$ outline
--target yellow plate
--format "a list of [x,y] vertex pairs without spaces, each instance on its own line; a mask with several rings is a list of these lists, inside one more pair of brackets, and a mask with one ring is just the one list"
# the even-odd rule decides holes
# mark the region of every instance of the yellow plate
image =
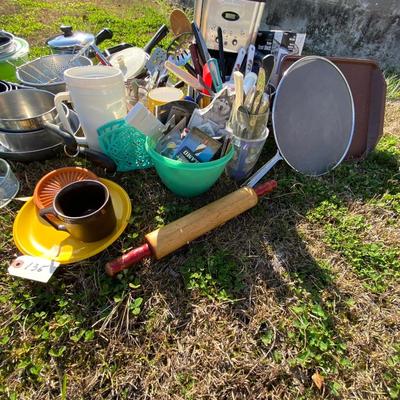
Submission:
[[129,197],[125,190],[117,184],[107,179],[100,179],[109,189],[117,221],[117,225],[114,232],[107,237],[97,242],[85,243],[75,239],[65,232],[57,230],[39,217],[33,199],[29,200],[20,210],[14,222],[13,229],[13,235],[14,241],[18,249],[25,255],[36,256],[54,260],[62,264],[66,264],[78,262],[98,254],[112,244],[124,231],[128,223],[131,213],[131,202]]

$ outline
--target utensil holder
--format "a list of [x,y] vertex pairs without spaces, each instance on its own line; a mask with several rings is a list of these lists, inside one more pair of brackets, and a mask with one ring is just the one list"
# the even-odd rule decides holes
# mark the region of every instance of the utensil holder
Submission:
[[269,110],[262,114],[249,114],[244,112],[239,109],[236,114],[236,121],[232,124],[233,134],[238,137],[246,139],[257,139],[263,137],[265,134],[265,130],[267,126],[269,114]]
[[269,133],[269,129],[265,128],[262,135],[255,139],[247,139],[233,134],[232,141],[232,145],[234,149],[234,155],[232,159],[226,167],[226,173],[233,179],[239,181],[246,179],[250,174],[258,160]]

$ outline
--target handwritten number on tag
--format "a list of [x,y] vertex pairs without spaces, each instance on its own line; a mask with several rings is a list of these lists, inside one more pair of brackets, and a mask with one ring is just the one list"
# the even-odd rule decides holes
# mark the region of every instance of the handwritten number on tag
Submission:
[[47,282],[53,274],[59,265],[59,263],[57,262],[41,258],[28,256],[21,256],[16,259],[12,261],[8,270],[10,274],[18,277],[42,282]]

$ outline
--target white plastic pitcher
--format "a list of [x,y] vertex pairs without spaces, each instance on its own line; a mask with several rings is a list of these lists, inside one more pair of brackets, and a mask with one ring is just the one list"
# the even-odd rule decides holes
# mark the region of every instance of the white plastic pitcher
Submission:
[[61,121],[63,125],[68,131],[72,133],[71,129],[62,104],[63,100],[72,102],[74,110],[77,112],[85,137],[76,137],[78,144],[85,144],[92,150],[101,151],[98,141],[98,137],[97,128],[112,120],[123,118],[127,115],[127,104],[125,87],[122,72],[117,68],[109,66],[85,66],[70,68],[63,73],[68,91],[59,93],[55,97],[55,105]]

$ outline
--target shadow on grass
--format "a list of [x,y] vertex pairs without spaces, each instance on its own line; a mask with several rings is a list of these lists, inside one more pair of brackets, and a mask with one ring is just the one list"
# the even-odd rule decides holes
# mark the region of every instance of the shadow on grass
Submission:
[[[351,293],[341,293],[326,265],[315,259],[309,252],[307,243],[297,229],[308,213],[324,201],[335,198],[336,204],[346,206],[356,201],[367,202],[388,192],[398,192],[398,184],[392,180],[398,169],[398,160],[390,150],[381,150],[371,154],[364,162],[344,164],[326,177],[314,179],[301,176],[282,163],[266,179],[276,179],[279,183],[279,189],[261,202],[258,206],[184,248],[158,262],[147,260],[143,263],[126,271],[113,281],[105,275],[103,269],[107,261],[142,243],[143,236],[160,225],[166,224],[233,191],[235,186],[224,176],[207,195],[192,199],[179,199],[162,186],[153,170],[120,175],[113,178],[125,188],[132,199],[133,211],[131,222],[126,231],[116,243],[98,256],[76,265],[61,267],[51,282],[47,286],[23,281],[12,281],[9,301],[26,310],[29,314],[27,321],[36,326],[42,312],[46,313],[43,322],[44,330],[53,335],[46,351],[53,347],[60,348],[72,338],[88,337],[88,352],[93,329],[105,328],[105,332],[97,338],[99,344],[116,334],[122,342],[133,339],[143,344],[144,352],[149,359],[155,355],[154,347],[160,339],[160,331],[166,336],[186,329],[199,299],[194,293],[228,303],[235,316],[244,324],[248,324],[253,306],[251,296],[256,282],[262,280],[280,305],[291,307],[290,298],[301,299],[302,293],[310,300],[304,307],[304,314],[315,311],[322,315],[330,337],[343,341],[335,328],[335,315],[326,305],[326,299],[320,295],[327,292],[338,302],[337,307],[346,308],[345,301]],[[29,195],[33,190],[39,170],[44,173],[72,162],[63,159],[25,165],[16,165],[22,185],[20,195]],[[74,360],[75,354],[72,347],[60,363]],[[264,160],[274,153],[274,149],[268,147],[263,155]],[[15,212],[20,206],[15,204],[10,208]],[[288,280],[298,286],[288,285]],[[102,171],[94,169],[100,176]],[[147,348],[149,342],[155,344]]]
[[[293,319],[314,313],[323,319],[321,333],[317,333],[317,339],[326,340],[344,357],[345,340],[335,328],[336,312],[348,310],[346,302],[353,293],[342,293],[328,264],[322,260],[316,260],[309,251],[307,242],[297,227],[305,221],[305,216],[325,201],[331,201],[339,207],[347,208],[355,202],[367,203],[387,193],[397,194],[400,186],[393,180],[399,169],[398,157],[390,150],[377,150],[362,162],[347,162],[323,178],[310,178],[301,176],[282,163],[270,176],[279,182],[279,189],[253,209],[220,228],[210,235],[199,239],[189,247],[181,250],[152,267],[163,271],[163,278],[158,278],[156,290],[162,293],[168,303],[175,306],[174,317],[180,319],[179,326],[184,330],[186,322],[190,321],[190,310],[194,305],[189,290],[194,289],[204,296],[222,301],[241,299],[232,303],[231,308],[244,324],[249,323],[247,315],[253,306],[249,300],[255,282],[261,279],[274,295],[278,304],[287,305],[289,299],[297,295],[304,310]],[[265,159],[274,154],[274,149],[270,148],[264,152]],[[225,179],[217,188],[227,189]],[[175,213],[171,213],[168,222],[176,218]],[[288,285],[288,281],[295,282],[297,288]],[[322,346],[319,353],[327,353]],[[152,270],[149,274],[159,275]],[[186,214],[177,212],[179,217]],[[330,301],[335,307],[329,307]],[[301,302],[302,294],[305,300]]]

